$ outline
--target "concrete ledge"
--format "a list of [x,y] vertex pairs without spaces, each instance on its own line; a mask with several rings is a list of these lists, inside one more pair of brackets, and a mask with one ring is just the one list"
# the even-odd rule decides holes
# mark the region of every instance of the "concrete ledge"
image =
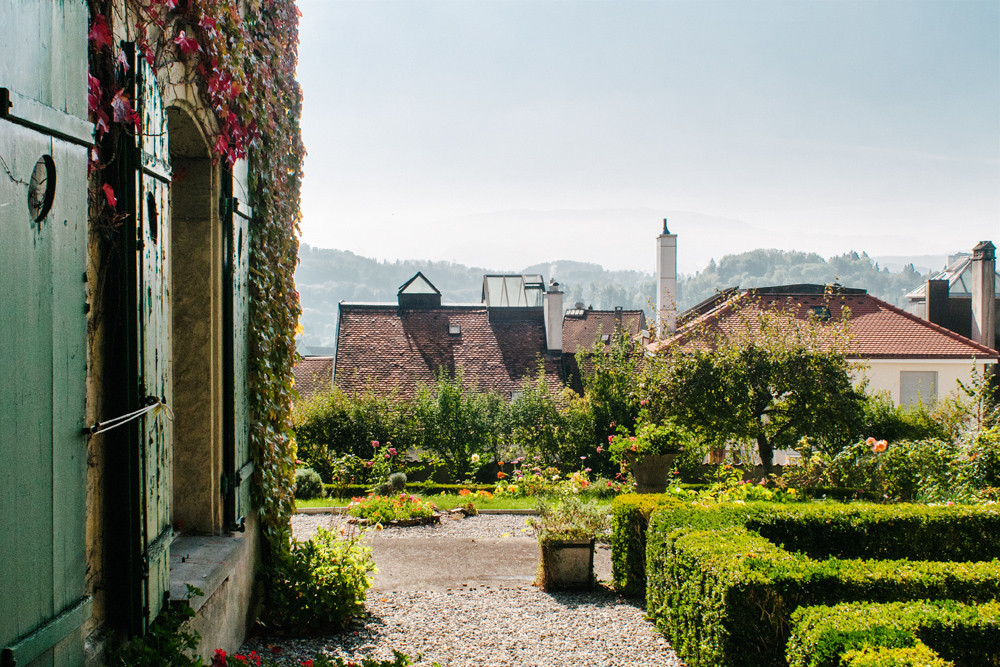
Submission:
[[[231,536],[181,536],[176,538],[170,546],[170,600],[175,601],[187,599],[190,606],[197,612],[213,594],[230,576],[233,570],[246,556],[245,551],[248,547],[249,541],[245,533]],[[188,598],[187,584],[197,587],[203,594]]]

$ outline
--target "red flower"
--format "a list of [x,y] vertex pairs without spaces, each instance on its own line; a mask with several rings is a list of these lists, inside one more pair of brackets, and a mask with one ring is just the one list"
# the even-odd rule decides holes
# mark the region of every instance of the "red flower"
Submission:
[[313,667],[313,661],[312,659],[308,659],[302,662],[301,661],[301,665],[305,667]]
[[226,667],[227,663],[227,654],[224,650],[220,649],[216,649],[213,658],[212,663],[212,667]]

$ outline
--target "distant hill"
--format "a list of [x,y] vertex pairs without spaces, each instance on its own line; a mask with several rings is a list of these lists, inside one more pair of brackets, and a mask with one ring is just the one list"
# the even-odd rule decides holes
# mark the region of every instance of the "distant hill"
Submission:
[[[295,276],[303,308],[303,345],[330,346],[335,345],[338,302],[395,302],[397,289],[419,270],[442,292],[443,303],[480,303],[482,278],[485,273],[539,273],[547,281],[552,278],[560,283],[566,308],[579,302],[597,309],[609,309],[619,306],[629,309],[645,308],[650,318],[656,291],[655,275],[639,271],[609,271],[597,264],[563,260],[514,269],[487,269],[454,263],[413,260],[381,262],[346,251],[318,248],[303,244],[300,250],[300,263]],[[898,272],[882,268],[866,254],[850,253],[825,259],[814,253],[760,249],[711,260],[706,268],[692,276],[680,276],[677,296],[682,310],[710,296],[718,289],[738,285],[742,287],[803,283],[827,284],[836,281],[845,286],[865,288],[873,295],[899,306],[904,306],[903,296],[927,278],[908,264]]]

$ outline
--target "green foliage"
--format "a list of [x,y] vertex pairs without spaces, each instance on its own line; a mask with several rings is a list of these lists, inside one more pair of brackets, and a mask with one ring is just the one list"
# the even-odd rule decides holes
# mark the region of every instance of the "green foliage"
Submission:
[[343,537],[321,526],[310,540],[293,543],[290,550],[276,566],[270,603],[267,609],[271,622],[289,633],[298,635],[323,631],[339,631],[345,628],[353,618],[363,614],[366,591],[371,585],[375,565],[370,548],[364,544],[360,536]]
[[336,389],[331,392],[315,396],[296,406],[293,425],[298,448],[298,456],[316,470],[326,479],[347,482],[351,476],[358,474],[357,468],[350,469],[349,456],[360,462],[372,457],[372,442],[392,444],[400,451],[419,446],[422,442],[418,425],[415,421],[411,403],[399,400],[394,394],[380,395],[372,389],[352,396]]
[[688,428],[702,434],[706,440],[731,441],[755,445],[766,472],[770,472],[774,449],[792,449],[804,435],[836,448],[856,432],[862,409],[862,396],[853,387],[850,367],[844,354],[849,336],[845,322],[823,323],[816,319],[800,321],[779,307],[765,304],[749,293],[741,297],[724,328],[693,332],[685,343],[668,345],[649,366],[644,382],[650,403],[647,409],[655,422],[671,415]]
[[423,429],[423,448],[438,457],[454,481],[471,479],[479,467],[482,458],[495,461],[499,456],[499,447],[504,437],[504,418],[509,407],[505,398],[494,392],[473,392],[464,390],[463,370],[459,369],[453,376],[442,369],[433,388],[422,387],[413,402],[413,408],[416,419]]
[[[690,666],[783,665],[785,642],[791,631],[790,616],[797,607],[855,601],[891,602],[930,599],[952,599],[968,603],[992,602],[1000,593],[1000,561],[958,562],[963,555],[994,553],[1000,522],[992,509],[873,506],[747,504],[737,505],[666,507],[653,513],[647,533],[647,610],[659,626],[670,633],[672,645]],[[866,550],[865,558],[879,557],[890,548],[907,552],[903,560],[867,560],[831,557],[855,549]],[[794,552],[809,542],[818,555]],[[944,554],[951,562],[915,560]],[[891,520],[897,511],[901,521]],[[921,516],[928,527],[919,526]]]
[[786,650],[789,667],[839,667],[843,664],[873,665],[898,663],[885,662],[893,652],[880,652],[875,649],[919,649],[915,654],[928,661],[915,663],[923,665],[952,664],[985,666],[1000,664],[1000,607],[996,602],[979,605],[970,605],[948,600],[885,603],[854,603],[800,608],[791,615],[793,629]]
[[[109,643],[107,667],[204,667],[200,657],[189,657],[197,649],[200,639],[199,633],[191,628],[189,621],[195,616],[194,610],[182,600],[176,603],[168,606],[161,612],[150,626],[147,634],[122,641],[113,636]],[[202,591],[189,585],[189,595],[202,595]]]
[[533,529],[540,543],[564,540],[594,539],[596,536],[606,534],[608,527],[608,515],[605,507],[599,505],[594,501],[584,502],[576,496],[567,496],[553,503],[540,499],[537,506],[538,516],[529,518],[527,522]]
[[849,651],[843,655],[841,664],[845,667],[955,667],[955,663],[940,658],[932,649],[918,642],[914,647],[906,648],[866,647]]
[[407,478],[404,472],[396,472],[389,475],[388,481],[393,490],[399,492],[403,491],[405,489],[407,482]]
[[[312,667],[407,667],[415,662],[407,655],[393,649],[393,660],[383,660],[367,657],[364,658],[359,662],[351,660],[347,661],[339,657],[334,658],[329,656],[324,653],[320,653],[313,659]],[[439,667],[437,661],[432,665]]]
[[355,498],[349,506],[347,511],[352,516],[367,520],[371,526],[377,523],[386,524],[392,521],[403,521],[411,519],[432,517],[435,513],[436,507],[428,501],[424,501],[415,496],[402,493],[397,496],[391,496],[371,495],[364,498]]
[[578,365],[583,370],[583,386],[591,408],[596,444],[602,445],[621,428],[630,432],[634,431],[641,407],[637,379],[642,368],[644,350],[623,331],[615,331],[608,345],[599,340],[590,353],[581,351],[577,353]]
[[658,423],[642,422],[641,418],[635,429],[635,435],[628,435],[626,431],[609,438],[609,449],[612,459],[620,464],[626,464],[641,456],[665,454],[694,447],[699,450],[695,436],[670,417]]
[[296,478],[294,492],[295,500],[307,500],[317,498],[321,498],[325,496],[325,488],[322,479],[319,474],[309,468],[301,468],[296,471]]
[[893,442],[900,440],[947,439],[950,430],[937,418],[932,409],[921,403],[911,406],[896,406],[887,392],[880,392],[866,397],[863,404],[863,421],[860,431],[855,435]]
[[621,593],[632,596],[641,596],[645,594],[646,586],[645,564],[646,554],[646,533],[650,516],[658,508],[667,504],[679,505],[682,501],[669,494],[627,494],[616,497],[612,504],[611,528],[612,532],[612,566],[614,587]]

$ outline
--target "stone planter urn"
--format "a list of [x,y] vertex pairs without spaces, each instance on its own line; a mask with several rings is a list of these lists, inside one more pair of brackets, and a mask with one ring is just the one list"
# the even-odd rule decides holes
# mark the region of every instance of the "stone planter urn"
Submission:
[[542,587],[546,590],[567,590],[594,589],[594,539],[578,539],[576,540],[548,540],[540,542],[541,556],[540,574]]
[[677,450],[657,455],[644,455],[636,457],[630,461],[631,471],[636,481],[637,493],[661,493],[665,492],[670,472],[673,467],[673,463],[680,450]]

